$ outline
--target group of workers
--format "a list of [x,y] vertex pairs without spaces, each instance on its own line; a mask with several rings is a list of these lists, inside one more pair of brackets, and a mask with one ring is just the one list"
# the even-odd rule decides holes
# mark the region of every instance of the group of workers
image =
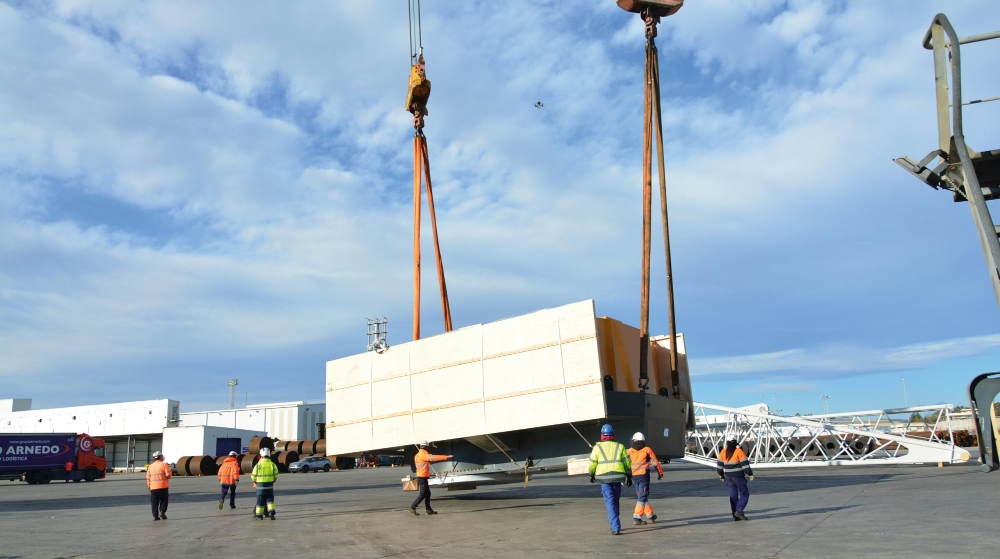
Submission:
[[[663,476],[663,470],[653,450],[646,446],[644,435],[640,432],[634,433],[630,449],[615,441],[614,428],[609,424],[604,424],[601,430],[601,441],[594,445],[590,457],[589,470],[591,483],[600,482],[612,535],[621,534],[620,503],[622,483],[629,487],[636,485],[637,502],[633,512],[633,525],[640,525],[655,521],[657,517],[649,501],[649,489],[651,470],[655,467],[660,481]],[[734,438],[730,438],[717,458],[717,472],[721,479],[727,483],[733,520],[748,520],[744,513],[749,497],[746,478],[754,479],[748,458]]]
[[[613,427],[609,423],[601,427],[601,440],[594,445],[590,456],[589,471],[591,483],[600,482],[612,535],[621,534],[620,503],[623,482],[628,487],[635,486],[637,501],[633,511],[633,525],[642,525],[656,521],[657,517],[649,501],[649,489],[653,468],[657,471],[659,481],[663,479],[663,470],[653,450],[646,445],[644,435],[640,432],[633,434],[630,449],[616,441]],[[718,455],[717,472],[728,488],[732,516],[735,521],[747,520],[744,511],[749,499],[747,480],[753,481],[754,477],[748,458],[732,437]],[[273,487],[278,478],[278,467],[270,458],[271,450],[264,448],[260,450],[260,458],[250,476],[257,494],[253,519],[276,518]],[[150,491],[153,521],[165,520],[169,494],[169,482],[173,472],[160,452],[154,452],[154,461],[147,470],[147,485]],[[409,513],[418,516],[417,507],[423,502],[426,515],[437,515],[432,507],[429,480],[431,463],[453,459],[453,455],[435,455],[428,452],[429,442],[422,441],[414,458],[418,495],[409,508]],[[230,452],[218,471],[221,489],[218,507],[222,511],[228,494],[230,508],[235,509],[236,488],[241,474],[236,452]]]
[[[271,450],[263,447],[260,451],[260,458],[250,475],[256,495],[256,502],[253,518],[261,521],[265,516],[273,520],[277,519],[273,487],[279,476],[278,466],[270,459]],[[172,469],[164,460],[163,454],[158,451],[153,453],[153,462],[148,468],[146,474],[147,486],[150,492],[153,521],[165,520],[169,496],[169,481],[172,476]],[[220,467],[217,475],[220,481],[221,495],[218,504],[219,511],[223,509],[228,493],[230,508],[235,509],[236,488],[239,482],[241,471],[236,452],[231,451]]]

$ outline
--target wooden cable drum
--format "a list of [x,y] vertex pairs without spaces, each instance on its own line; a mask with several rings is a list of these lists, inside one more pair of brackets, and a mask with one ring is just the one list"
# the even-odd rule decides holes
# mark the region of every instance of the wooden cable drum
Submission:
[[191,475],[194,476],[208,476],[215,475],[216,472],[214,459],[210,456],[196,456],[191,458],[188,468]]
[[316,441],[315,450],[316,453],[326,455],[327,448],[326,439],[320,439]]
[[191,458],[190,456],[183,456],[176,462],[175,467],[179,476],[186,476],[191,475],[188,469],[188,465]]
[[293,451],[286,451],[284,452],[280,452],[273,456],[272,455],[272,460],[278,467],[280,473],[287,473],[289,465],[299,460],[299,456],[297,452]]
[[286,446],[286,451],[291,451],[295,452],[300,455],[304,453],[303,451],[303,447],[306,441],[298,440],[290,441],[287,447]]
[[221,468],[224,462],[229,456],[227,455],[223,455],[215,458],[215,461],[216,469]]
[[262,437],[258,436],[250,439],[249,448],[249,452],[252,454],[259,454],[260,448],[267,448],[274,451],[274,440],[269,437]]
[[301,442],[301,447],[299,450],[299,455],[313,455],[317,453],[315,449],[317,441],[313,440],[307,440]]
[[245,474],[249,474],[252,472],[253,468],[258,462],[260,458],[259,454],[253,453],[255,454],[245,454],[240,461],[241,469],[241,473]]
[[289,441],[274,441],[272,451],[275,452],[284,452]]

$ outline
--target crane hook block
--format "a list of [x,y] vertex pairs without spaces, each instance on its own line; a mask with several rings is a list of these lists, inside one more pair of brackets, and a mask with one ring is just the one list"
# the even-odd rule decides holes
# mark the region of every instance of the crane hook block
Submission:
[[428,113],[426,106],[428,101],[431,89],[431,82],[426,77],[424,60],[421,56],[417,63],[412,66],[409,81],[406,103],[406,111],[416,114],[427,115]]
[[684,0],[617,0],[617,5],[627,11],[634,13],[640,13],[648,8],[653,16],[664,17],[674,14],[682,7]]

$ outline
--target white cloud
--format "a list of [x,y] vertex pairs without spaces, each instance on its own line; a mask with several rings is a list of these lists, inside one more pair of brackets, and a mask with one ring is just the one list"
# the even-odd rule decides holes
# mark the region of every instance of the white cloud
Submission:
[[847,375],[884,371],[917,369],[950,359],[986,354],[1000,348],[1000,334],[935,341],[885,348],[873,348],[851,345],[805,349],[801,348],[758,354],[728,357],[692,359],[691,364],[692,376],[727,375],[743,375],[767,373],[791,373],[797,376],[814,377],[820,374]]

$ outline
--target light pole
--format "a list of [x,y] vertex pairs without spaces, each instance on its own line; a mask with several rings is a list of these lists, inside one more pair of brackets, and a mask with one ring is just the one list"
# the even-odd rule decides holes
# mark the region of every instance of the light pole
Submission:
[[904,397],[904,407],[909,407],[908,404],[908,400],[906,388],[906,380],[904,377],[902,380],[903,385]]
[[824,406],[825,414],[829,414],[828,401],[830,397],[830,396],[826,395],[822,395],[821,398],[823,400]]

